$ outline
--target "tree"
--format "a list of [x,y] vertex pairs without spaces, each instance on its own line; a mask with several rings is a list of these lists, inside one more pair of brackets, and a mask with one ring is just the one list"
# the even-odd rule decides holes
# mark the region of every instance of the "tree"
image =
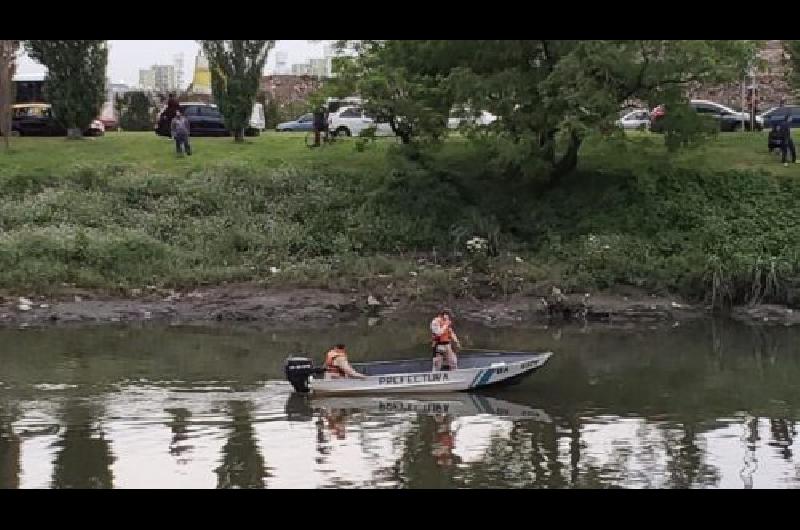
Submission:
[[46,88],[48,100],[52,105],[53,115],[68,131],[68,138],[82,138],[82,133],[98,115],[105,100],[106,90],[106,71],[108,59],[108,51],[107,42],[103,40],[26,40],[26,49],[29,56],[47,68]]
[[243,141],[245,129],[248,125],[257,94],[265,63],[269,52],[274,46],[275,40],[201,40],[200,43],[209,62],[213,94],[228,127],[234,134],[235,141],[239,142]]
[[782,42],[783,46],[784,56],[786,60],[786,67],[787,79],[794,93],[800,92],[800,41],[796,40],[786,40]]
[[11,131],[11,108],[14,98],[14,87],[12,79],[15,71],[16,61],[16,55],[19,48],[19,41],[15,40],[0,40],[0,133],[3,137],[6,150],[10,147],[9,142],[9,138]]
[[280,117],[278,105],[275,100],[264,97],[262,100],[264,107],[266,129],[271,129],[275,128],[280,122]]
[[474,113],[488,111],[499,117],[490,130],[498,144],[498,155],[505,158],[505,167],[526,176],[543,176],[551,185],[576,167],[580,148],[586,135],[593,131],[611,130],[620,110],[628,101],[675,104],[684,100],[684,88],[690,82],[719,83],[738,79],[757,51],[757,41],[684,41],[628,40],[624,41],[520,40],[419,41],[360,41],[353,48],[357,55],[344,72],[344,80],[352,79],[369,106],[388,109],[411,126],[412,134],[440,134],[444,121],[441,117],[453,104],[468,107]]
[[117,94],[115,101],[115,106],[118,110],[119,125],[123,130],[132,131],[144,131],[152,129],[151,108],[150,99],[146,93],[141,91],[131,91],[124,94]]
[[[435,41],[394,41],[371,40],[367,41],[339,41],[338,46],[340,51],[349,46],[358,53],[353,57],[338,57],[333,66],[337,74],[324,92],[334,96],[343,97],[359,94],[364,100],[364,109],[378,121],[387,123],[404,144],[410,143],[414,137],[423,136],[438,138],[444,130],[449,109],[449,91],[442,81],[444,76],[448,73],[446,69],[438,70],[436,64],[422,65],[424,58],[417,55],[425,48],[435,47]],[[426,54],[425,58],[431,58],[431,54]]]

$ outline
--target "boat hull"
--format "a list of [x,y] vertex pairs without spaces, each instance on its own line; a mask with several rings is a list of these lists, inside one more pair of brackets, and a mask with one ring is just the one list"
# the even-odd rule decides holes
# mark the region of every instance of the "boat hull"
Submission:
[[496,362],[489,356],[482,356],[481,359],[488,358],[484,366],[467,367],[449,371],[420,371],[393,373],[386,370],[382,373],[371,374],[369,369],[361,371],[369,376],[365,379],[340,378],[336,379],[310,379],[309,385],[312,395],[345,395],[378,394],[459,392],[475,390],[504,383],[510,383],[534,372],[543,366],[551,356],[551,352],[531,354],[497,355]]

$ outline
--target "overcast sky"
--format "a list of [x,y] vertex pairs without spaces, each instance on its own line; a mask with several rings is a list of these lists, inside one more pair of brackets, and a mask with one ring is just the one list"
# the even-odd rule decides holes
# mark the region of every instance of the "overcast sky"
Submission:
[[[173,64],[175,55],[182,52],[184,56],[184,86],[189,84],[194,67],[194,62],[199,46],[196,41],[188,40],[110,40],[109,65],[108,74],[113,82],[123,82],[131,86],[139,84],[138,72],[140,68],[146,68],[154,64]],[[321,57],[325,41],[311,43],[306,40],[279,40],[269,55],[267,63],[267,71],[274,67],[276,51],[286,51],[288,55],[288,64],[304,63],[313,57]],[[18,64],[18,73],[37,73],[45,71],[42,66],[27,57],[22,57]]]

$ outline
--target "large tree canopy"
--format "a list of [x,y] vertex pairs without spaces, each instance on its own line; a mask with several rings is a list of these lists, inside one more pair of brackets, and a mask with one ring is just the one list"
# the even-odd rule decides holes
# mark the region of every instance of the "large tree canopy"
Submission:
[[256,98],[265,63],[269,52],[274,46],[275,40],[201,40],[200,43],[208,59],[212,78],[212,89],[215,99],[225,119],[227,127],[234,132],[235,141],[243,141],[244,131],[248,124]]
[[414,135],[438,135],[445,126],[447,113],[453,105],[465,106],[475,113],[486,110],[500,117],[491,130],[497,138],[510,143],[517,156],[532,159],[535,163],[527,164],[547,173],[552,181],[575,168],[581,143],[587,132],[611,126],[625,103],[636,100],[651,104],[676,103],[683,99],[683,89],[689,82],[718,83],[738,79],[757,51],[757,41],[594,40],[590,41],[545,40],[391,41],[340,42],[340,48],[350,47],[355,53],[353,60],[340,63],[339,91],[354,90],[367,100],[366,107],[391,121],[396,131],[408,139]]
[[108,57],[108,48],[105,40],[31,40],[26,42],[27,54],[47,68],[46,87],[47,97],[52,106],[54,118],[64,125],[73,137],[80,137],[81,133],[99,114],[106,97],[106,72]]

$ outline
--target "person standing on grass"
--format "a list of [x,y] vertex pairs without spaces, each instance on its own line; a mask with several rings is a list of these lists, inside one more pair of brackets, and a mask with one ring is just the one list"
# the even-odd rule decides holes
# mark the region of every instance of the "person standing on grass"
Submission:
[[176,151],[180,157],[183,153],[182,148],[188,156],[192,156],[191,147],[189,142],[190,130],[190,125],[188,119],[182,114],[180,110],[176,110],[176,114],[171,123],[171,132],[176,144]]
[[784,120],[778,127],[778,136],[781,140],[782,162],[784,166],[788,166],[787,157],[787,151],[791,151],[792,163],[797,163],[795,146],[791,137],[791,114],[787,114],[784,119]]
[[327,137],[327,114],[325,109],[322,105],[314,111],[313,116],[314,144],[315,147],[320,147],[321,133],[325,132]]

